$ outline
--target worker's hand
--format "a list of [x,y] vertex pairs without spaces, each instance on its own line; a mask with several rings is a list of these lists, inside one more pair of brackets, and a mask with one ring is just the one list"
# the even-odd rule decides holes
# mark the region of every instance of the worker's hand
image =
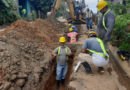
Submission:
[[86,49],[82,49],[81,51],[82,53],[86,53]]
[[84,53],[88,53],[89,55],[90,52],[88,50],[84,49],[83,48],[81,52]]
[[53,52],[52,56],[55,57],[58,55],[54,53]]
[[67,56],[72,56],[72,53],[68,53]]

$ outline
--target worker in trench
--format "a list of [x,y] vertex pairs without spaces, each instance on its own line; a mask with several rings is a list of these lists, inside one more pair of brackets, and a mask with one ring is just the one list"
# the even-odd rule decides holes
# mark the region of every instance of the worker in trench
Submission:
[[108,3],[106,1],[102,0],[98,2],[97,7],[97,11],[102,13],[102,15],[99,20],[98,23],[96,32],[97,32],[99,38],[103,40],[104,43],[107,50],[108,51],[109,51],[108,46],[108,42],[111,38],[112,33],[115,22],[115,17],[113,13],[109,8],[108,10]]
[[56,77],[57,83],[56,90],[58,90],[60,86],[60,81],[64,89],[66,87],[65,83],[65,79],[68,67],[68,57],[72,55],[72,53],[69,47],[65,46],[66,38],[64,37],[60,37],[59,41],[61,45],[62,46],[57,47],[53,52],[52,54],[55,59],[56,57],[57,62],[56,73]]
[[70,43],[75,43],[77,41],[77,37],[78,33],[77,32],[73,32],[73,28],[69,28],[69,33],[66,35],[69,37]]
[[77,27],[72,24],[68,24],[69,29],[72,28],[74,30],[72,31],[78,33],[78,31]]
[[[109,60],[109,56],[105,49],[103,42],[100,38],[97,38],[97,33],[93,31],[92,31],[90,32],[89,32],[87,37],[89,38],[87,39],[86,39],[84,44],[82,48],[82,53],[87,53],[91,55],[92,57],[92,61],[94,65],[98,67],[98,72],[101,74],[105,73],[104,72],[104,66],[108,64]],[[91,68],[87,62],[87,67],[85,68],[88,68],[87,71],[88,69],[87,73],[91,74],[92,72]]]

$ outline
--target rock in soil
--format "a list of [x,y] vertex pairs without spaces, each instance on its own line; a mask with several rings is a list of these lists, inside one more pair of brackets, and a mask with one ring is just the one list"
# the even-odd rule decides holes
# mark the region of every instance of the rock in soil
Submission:
[[20,87],[22,87],[25,83],[25,79],[19,79],[16,81],[16,85]]

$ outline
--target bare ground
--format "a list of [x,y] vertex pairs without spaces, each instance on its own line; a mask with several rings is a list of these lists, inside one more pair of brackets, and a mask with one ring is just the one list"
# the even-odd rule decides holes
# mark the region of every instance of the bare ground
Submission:
[[[61,24],[60,25],[58,21],[55,25],[52,25],[54,21],[50,21],[52,22],[50,23],[47,21],[38,19],[35,22],[29,23],[25,21],[21,20],[14,23],[9,27],[1,32],[0,33],[0,75],[0,90],[54,90],[56,86],[56,79],[55,81],[56,73],[56,64],[55,60],[52,60],[51,55],[52,50],[59,45],[55,42],[58,42],[58,38],[59,36],[64,34],[63,32],[64,30],[61,31],[62,27],[64,27],[65,26]],[[123,72],[118,67],[115,63],[112,57],[110,59],[110,63],[105,68],[105,74],[101,75],[97,73],[97,67],[94,66],[91,61],[91,56],[85,54],[79,53],[81,52],[82,44],[83,44],[87,34],[86,25],[82,25],[77,27],[80,29],[80,35],[77,43],[73,44],[67,43],[67,44],[73,51],[74,55],[75,56],[70,58],[69,68],[68,71],[66,79],[67,88],[63,89],[61,86],[60,90],[130,90],[129,84],[130,80],[125,77],[126,76],[122,74]],[[91,76],[84,72],[84,69],[81,65],[78,71],[79,72],[74,73],[73,71],[78,61],[88,61],[90,64],[92,68],[94,74],[95,75]]]

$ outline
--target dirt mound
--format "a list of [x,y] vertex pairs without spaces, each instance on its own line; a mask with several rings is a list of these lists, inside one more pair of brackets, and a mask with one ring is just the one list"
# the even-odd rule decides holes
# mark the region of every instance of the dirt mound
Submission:
[[60,22],[56,19],[52,18],[54,19],[50,18],[45,19],[52,24],[57,27],[61,30],[65,32],[67,29],[67,25],[66,27],[65,23]]
[[11,35],[17,35],[14,37],[21,38],[22,38],[30,40],[35,40],[47,42],[52,42],[57,41],[58,38],[56,34],[61,33],[61,30],[59,30],[53,26],[53,25],[46,21],[41,19],[37,19],[36,21],[30,23],[23,20],[19,20],[12,24],[11,25],[11,26],[7,28],[4,32],[1,33],[1,35],[7,35],[8,33],[13,31],[13,33],[15,32],[16,33],[18,34],[13,34]]
[[30,23],[23,20],[19,20],[15,22],[4,31],[0,33],[1,34],[0,39],[0,90],[22,90],[20,89],[27,90],[38,90],[41,80],[41,76],[45,76],[44,80],[46,81],[47,76],[50,66],[52,62],[51,60],[51,56],[52,48],[56,46],[55,45],[51,43],[53,43],[58,40],[59,36],[56,34],[61,33],[62,33],[61,30],[60,30],[55,27],[50,23],[44,20],[38,19],[35,21]]

